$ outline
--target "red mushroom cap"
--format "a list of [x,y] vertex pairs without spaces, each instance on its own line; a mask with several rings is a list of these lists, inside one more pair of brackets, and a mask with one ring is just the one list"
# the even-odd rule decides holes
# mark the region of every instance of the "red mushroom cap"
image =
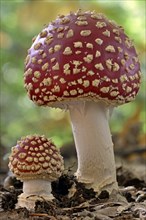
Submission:
[[63,159],[59,151],[56,147],[52,142],[53,141],[49,140],[43,136],[33,135],[28,135],[28,136],[21,138],[21,140],[17,142],[17,145],[12,148],[12,151],[9,160],[9,166],[10,170],[14,173],[17,178],[21,180],[30,179],[47,179],[51,181],[56,179],[60,176],[62,172],[64,167],[63,164]]
[[95,101],[102,100],[109,104],[117,105],[132,101],[135,97],[139,89],[140,83],[140,66],[134,46],[121,27],[116,24],[112,21],[107,19],[104,15],[89,11],[84,13],[80,10],[76,13],[71,13],[66,16],[61,15],[54,21],[44,28],[34,41],[31,47],[28,51],[28,55],[26,59],[24,79],[26,88],[29,96],[37,105],[59,106],[59,102],[64,102],[72,100],[93,100]]

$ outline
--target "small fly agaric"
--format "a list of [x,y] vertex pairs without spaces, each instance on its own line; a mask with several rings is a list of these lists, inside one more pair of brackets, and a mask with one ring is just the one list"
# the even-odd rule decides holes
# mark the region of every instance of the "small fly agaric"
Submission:
[[132,42],[124,32],[123,28],[107,18],[103,14],[88,11],[84,12],[79,10],[75,13],[71,12],[68,16],[61,15],[54,21],[47,25],[34,40],[32,46],[28,51],[28,55],[26,59],[24,77],[25,87],[31,100],[38,105],[56,107],[64,109],[69,109],[73,133],[77,152],[78,162],[78,168],[76,174],[78,181],[85,183],[87,187],[93,187],[95,191],[100,192],[103,188],[110,192],[114,189],[117,189],[116,173],[112,141],[109,127],[108,118],[109,113],[114,107],[134,100],[140,86],[140,81],[141,75],[138,57]]
[[17,206],[23,207],[27,207],[29,209],[34,209],[35,203],[36,200],[40,200],[44,199],[47,200],[51,200],[54,198],[51,192],[51,182],[55,180],[60,177],[64,168],[63,159],[59,151],[53,143],[49,140],[43,136],[33,135],[28,135],[28,136],[21,138],[21,140],[17,142],[17,145],[12,148],[11,154],[9,158],[9,169],[13,172],[17,179],[23,181],[23,193],[19,197]]

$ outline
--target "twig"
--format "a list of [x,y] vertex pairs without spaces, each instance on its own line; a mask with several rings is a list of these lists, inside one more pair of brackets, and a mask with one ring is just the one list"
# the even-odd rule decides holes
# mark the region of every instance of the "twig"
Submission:
[[35,216],[44,217],[48,217],[52,220],[58,220],[56,218],[45,213],[30,213],[29,216]]

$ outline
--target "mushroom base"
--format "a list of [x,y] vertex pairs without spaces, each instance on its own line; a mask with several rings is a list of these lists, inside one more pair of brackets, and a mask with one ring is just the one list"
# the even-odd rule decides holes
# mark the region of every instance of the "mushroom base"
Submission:
[[49,201],[54,199],[53,195],[51,193],[51,182],[50,182],[46,180],[28,180],[23,182],[23,193],[19,195],[18,199],[17,208],[20,207],[25,207],[29,210],[34,210],[35,206],[35,203],[37,200],[42,201],[46,200]]
[[100,102],[96,103],[90,102],[82,102],[75,106],[73,105],[69,107],[70,114],[73,134],[75,142],[78,160],[78,168],[76,174],[75,174],[79,182],[84,182],[87,188],[92,188],[99,193],[103,190],[107,190],[110,194],[114,190],[118,189],[116,178],[116,170],[114,157],[113,146],[111,135],[108,122],[109,114],[109,107],[105,104]]

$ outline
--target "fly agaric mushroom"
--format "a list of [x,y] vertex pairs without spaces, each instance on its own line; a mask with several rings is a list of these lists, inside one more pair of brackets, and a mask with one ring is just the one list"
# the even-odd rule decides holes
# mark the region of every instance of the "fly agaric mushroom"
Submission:
[[55,180],[61,176],[64,167],[63,163],[63,159],[59,151],[53,143],[49,140],[43,136],[33,135],[28,135],[28,136],[21,138],[21,140],[17,142],[17,145],[13,147],[9,160],[9,169],[13,172],[17,179],[23,181],[23,193],[19,197],[17,207],[26,207],[29,209],[34,209],[36,199],[37,200],[42,200],[42,198],[46,200],[51,200],[54,198],[51,192],[51,182]]
[[113,149],[113,145],[108,120],[108,114],[113,107],[133,101],[139,89],[141,76],[139,60],[135,49],[132,42],[124,32],[123,28],[99,13],[91,12],[83,12],[79,10],[75,13],[71,12],[68,16],[60,15],[57,19],[46,26],[34,40],[32,46],[28,51],[28,55],[26,59],[24,77],[25,87],[31,100],[38,105],[62,108],[63,109],[69,109],[72,127],[76,148],[78,160],[78,168],[76,174],[78,181],[85,183],[87,187],[92,187],[95,191],[100,192],[103,188],[110,192],[114,189],[117,189],[116,173]]

